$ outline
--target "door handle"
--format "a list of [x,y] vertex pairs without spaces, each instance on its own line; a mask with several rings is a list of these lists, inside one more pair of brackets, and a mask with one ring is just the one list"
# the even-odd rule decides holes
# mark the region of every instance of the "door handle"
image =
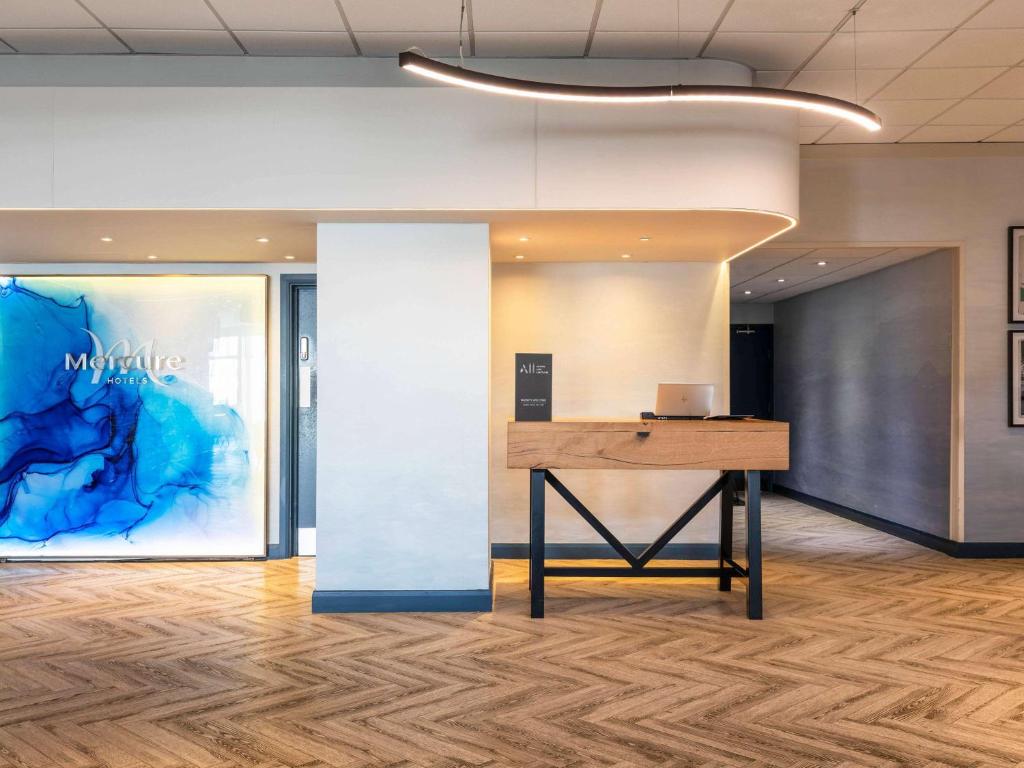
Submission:
[[309,337],[305,336],[301,336],[299,340],[299,359],[302,361],[309,361]]

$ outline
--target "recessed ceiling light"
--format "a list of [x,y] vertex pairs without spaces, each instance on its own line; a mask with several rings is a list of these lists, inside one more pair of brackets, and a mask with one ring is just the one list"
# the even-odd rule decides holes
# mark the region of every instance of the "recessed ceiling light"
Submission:
[[155,254],[149,254],[146,259],[153,260],[157,260],[159,257]]
[[621,258],[624,259],[629,259],[631,258],[631,254],[627,253],[623,253],[625,254],[621,254]]
[[100,238],[101,242],[108,243],[113,242],[113,238],[108,236],[104,236]]
[[525,258],[523,254],[516,254],[515,257],[516,260],[522,260]]
[[527,236],[522,236],[518,238],[520,242],[528,242],[530,238]]
[[294,260],[295,258],[295,256],[291,254],[287,254],[284,258],[287,260]]
[[645,242],[650,241],[652,237],[644,235],[646,236],[644,236],[639,237],[640,241]]
[[749,290],[745,290],[744,293],[744,295],[750,295],[752,292]]
[[270,243],[270,239],[264,236],[262,236],[257,238],[256,237],[256,241],[262,244]]
[[785,278],[778,278],[777,281],[779,283],[783,283],[785,282]]
[[818,261],[817,264],[817,266],[826,266],[828,262],[824,261]]

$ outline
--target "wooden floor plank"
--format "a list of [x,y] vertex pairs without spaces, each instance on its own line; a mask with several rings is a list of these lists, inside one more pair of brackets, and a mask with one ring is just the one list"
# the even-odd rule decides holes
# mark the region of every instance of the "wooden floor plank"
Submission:
[[1019,560],[956,560],[786,500],[768,497],[764,502],[766,620],[753,623],[745,619],[742,581],[731,594],[717,592],[715,581],[551,579],[546,620],[529,620],[525,561],[497,561],[494,614],[311,615],[314,560],[223,563],[7,563],[0,566],[0,766],[175,768],[366,766],[881,766],[1024,766],[1024,568]]

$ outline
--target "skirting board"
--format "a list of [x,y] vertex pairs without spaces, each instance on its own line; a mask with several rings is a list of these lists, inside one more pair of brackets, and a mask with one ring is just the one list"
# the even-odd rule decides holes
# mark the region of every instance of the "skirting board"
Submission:
[[865,526],[958,558],[1024,558],[1024,542],[958,542],[865,513],[775,483],[774,493],[861,524]]
[[376,590],[368,591],[346,590],[314,590],[312,598],[312,613],[378,613],[401,612],[488,612],[492,610],[493,594],[491,589],[475,590]]
[[[545,557],[551,559],[619,559],[619,555],[606,543],[546,543],[545,548]],[[718,560],[718,544],[712,543],[677,543],[667,545],[659,555],[659,559],[694,560]],[[529,555],[529,543],[491,543],[491,556],[495,559],[527,559]],[[648,545],[642,544],[625,544],[634,554],[638,554]]]

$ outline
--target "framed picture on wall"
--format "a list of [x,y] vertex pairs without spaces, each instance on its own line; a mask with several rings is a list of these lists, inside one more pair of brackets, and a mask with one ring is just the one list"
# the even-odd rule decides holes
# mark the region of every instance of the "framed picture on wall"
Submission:
[[261,275],[161,276],[0,276],[0,558],[214,558],[259,557],[266,554],[267,277]]
[[1012,427],[1024,427],[1024,331],[1018,331],[1010,330],[1008,334],[1008,361],[1009,379],[1008,383],[1009,405],[1008,424]]
[[1008,230],[1008,247],[1009,323],[1024,323],[1024,226],[1010,226]]

